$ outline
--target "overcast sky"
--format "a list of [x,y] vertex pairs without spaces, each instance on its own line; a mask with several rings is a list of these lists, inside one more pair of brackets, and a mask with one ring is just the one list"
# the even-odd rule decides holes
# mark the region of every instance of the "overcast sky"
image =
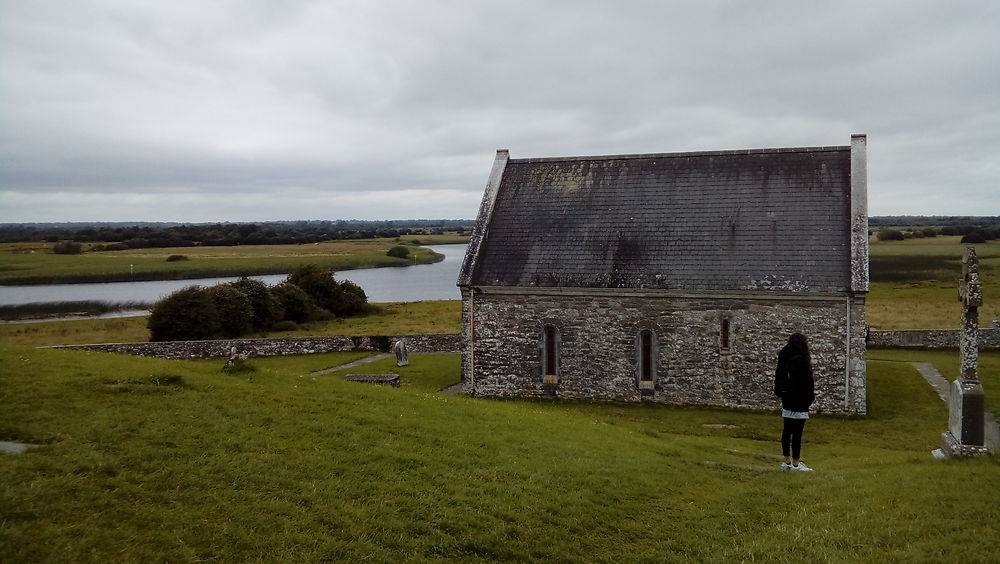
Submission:
[[849,144],[851,133],[868,133],[870,215],[1000,215],[1000,2],[840,1],[811,2],[515,1],[81,0],[0,0],[0,222],[51,221],[244,221],[294,219],[474,218],[497,148],[510,148],[512,158]]

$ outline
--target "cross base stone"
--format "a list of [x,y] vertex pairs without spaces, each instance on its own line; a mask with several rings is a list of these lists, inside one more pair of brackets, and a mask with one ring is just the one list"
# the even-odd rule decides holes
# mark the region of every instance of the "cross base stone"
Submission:
[[951,432],[946,432],[942,434],[942,448],[940,449],[944,457],[964,457],[988,455],[989,451],[985,445],[974,445],[964,444],[954,437]]
[[949,422],[949,431],[942,434],[942,451],[945,456],[971,456],[984,455],[989,453],[984,440],[985,430],[984,421],[984,399],[982,387],[978,381],[958,379],[952,382],[949,404],[950,411]]
[[984,398],[982,386],[977,380],[968,380],[958,379],[953,382],[950,399],[949,432],[963,444],[982,446],[984,442]]

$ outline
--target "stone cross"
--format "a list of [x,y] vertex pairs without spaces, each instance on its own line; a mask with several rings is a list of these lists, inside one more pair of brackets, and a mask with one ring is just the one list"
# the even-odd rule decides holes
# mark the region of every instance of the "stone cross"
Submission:
[[962,261],[962,278],[959,283],[959,298],[963,303],[963,318],[960,333],[960,354],[961,368],[960,375],[963,380],[978,381],[978,326],[979,320],[978,309],[982,304],[982,286],[980,281],[978,263],[975,248],[968,246]]
[[959,298],[963,303],[963,316],[960,334],[960,377],[952,383],[949,405],[949,430],[942,435],[942,453],[948,456],[966,456],[988,454],[985,438],[984,393],[978,378],[978,309],[982,304],[982,291],[975,248],[970,246],[966,250],[962,263],[962,278],[959,282]]

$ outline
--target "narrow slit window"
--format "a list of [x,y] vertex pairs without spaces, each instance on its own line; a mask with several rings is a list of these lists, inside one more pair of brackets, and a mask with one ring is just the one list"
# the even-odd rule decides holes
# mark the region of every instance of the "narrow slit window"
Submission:
[[546,383],[554,383],[557,381],[558,361],[558,338],[556,328],[552,326],[545,326],[543,333],[543,381]]
[[642,332],[640,337],[641,345],[640,379],[644,382],[651,382],[653,378],[652,375],[653,341],[651,332],[647,330]]
[[722,319],[721,324],[721,336],[720,341],[722,349],[727,350],[730,348],[730,319]]

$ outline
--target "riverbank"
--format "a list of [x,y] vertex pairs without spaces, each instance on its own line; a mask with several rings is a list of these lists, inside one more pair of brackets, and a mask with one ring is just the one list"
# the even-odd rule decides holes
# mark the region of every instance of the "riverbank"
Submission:
[[147,315],[152,304],[143,302],[129,301],[112,303],[94,300],[75,301],[39,302],[14,305],[0,305],[0,323],[20,323],[44,321],[54,321],[85,318],[120,317]]
[[[422,245],[457,243],[463,238],[452,235],[428,235],[395,239],[336,241],[298,245],[253,245],[229,247],[185,247],[115,251],[90,251],[75,255],[59,255],[52,253],[52,244],[9,243],[0,245],[0,251],[5,267],[0,273],[0,286],[179,280],[217,277],[274,275],[286,273],[303,264],[313,263],[339,271],[359,269],[430,264],[443,260],[444,256]],[[386,256],[388,251],[395,246],[402,246],[407,252],[405,257]]]

